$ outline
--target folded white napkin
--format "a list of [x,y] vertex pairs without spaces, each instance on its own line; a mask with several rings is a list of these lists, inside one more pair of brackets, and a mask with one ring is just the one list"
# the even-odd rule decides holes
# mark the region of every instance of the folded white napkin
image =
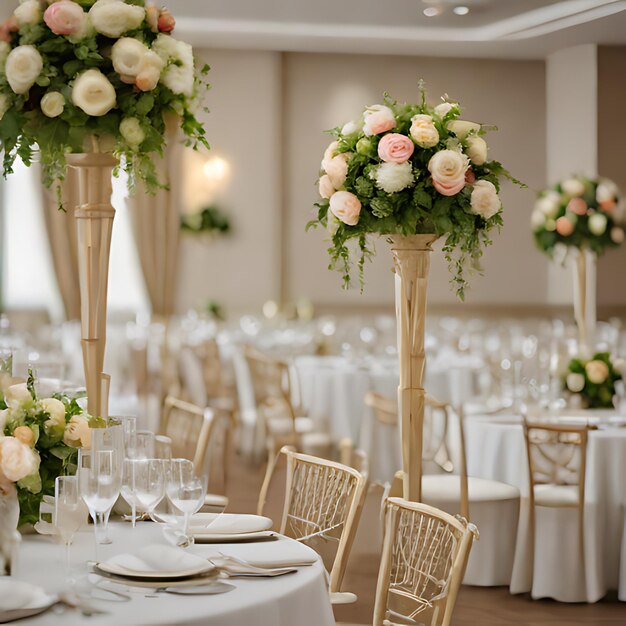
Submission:
[[271,519],[262,516],[242,514],[229,514],[199,513],[192,516],[189,527],[191,533],[228,534],[226,535],[234,534],[255,533],[271,529],[273,523]]
[[281,540],[273,542],[265,543],[243,544],[237,547],[229,546],[212,547],[202,553],[208,558],[219,558],[220,554],[231,556],[244,560],[253,566],[267,568],[293,567],[311,565],[317,561],[318,557],[311,549],[304,545],[293,541]]
[[178,572],[204,566],[208,563],[206,559],[173,546],[157,544],[146,546],[133,554],[125,553],[114,556],[104,563],[120,567],[132,572],[142,573],[167,572]]
[[54,598],[46,593],[42,588],[28,583],[16,580],[10,577],[0,577],[0,611],[8,611],[31,608],[37,608],[45,606],[52,603]]

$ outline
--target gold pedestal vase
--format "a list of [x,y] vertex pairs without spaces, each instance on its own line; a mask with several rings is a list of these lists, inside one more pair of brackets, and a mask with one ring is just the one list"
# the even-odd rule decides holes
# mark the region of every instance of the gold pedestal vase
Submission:
[[397,330],[400,370],[400,382],[398,390],[398,399],[401,418],[402,454],[404,477],[403,491],[405,499],[419,502],[421,497],[423,428],[425,401],[425,393],[423,382],[425,363],[425,328],[427,287],[432,245],[437,238],[433,233],[407,236],[391,236],[395,269]]

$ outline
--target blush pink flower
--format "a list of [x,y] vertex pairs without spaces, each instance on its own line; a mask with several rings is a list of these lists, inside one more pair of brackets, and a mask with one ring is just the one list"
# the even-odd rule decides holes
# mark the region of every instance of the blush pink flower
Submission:
[[438,192],[445,196],[453,196],[457,194],[465,187],[466,181],[466,173],[469,168],[469,159],[463,154],[455,150],[446,149],[435,153],[428,163],[428,168],[431,174],[433,185]]
[[79,4],[71,0],[60,0],[50,5],[46,10],[44,14],[44,21],[53,33],[64,36],[70,36],[80,31],[83,27],[87,16]]
[[615,201],[616,200],[606,200],[601,202],[600,201],[599,205],[602,211],[609,214],[613,212],[617,205]]
[[159,15],[157,23],[159,32],[163,32],[168,33],[173,31],[176,23],[175,19],[169,10],[165,8],[162,8]]
[[390,130],[394,128],[396,124],[394,113],[390,108],[384,105],[373,105],[366,110],[363,115],[364,121],[363,132],[367,136],[377,135]]
[[339,220],[348,225],[354,226],[358,223],[361,209],[361,203],[355,194],[345,191],[337,191],[331,196],[329,204],[329,209]]
[[556,229],[557,233],[564,237],[568,237],[573,233],[574,229],[574,225],[572,221],[566,217],[562,216],[556,220]]
[[465,177],[465,181],[467,185],[473,185],[476,181],[476,176],[471,167],[466,171]]
[[19,24],[14,16],[11,16],[4,21],[0,26],[0,41],[11,42],[12,37],[13,33],[17,32],[19,28]]
[[567,209],[570,212],[580,216],[585,215],[587,212],[588,206],[586,202],[583,198],[579,197],[574,197],[568,202]]
[[381,159],[386,162],[391,162],[399,164],[406,162],[410,158],[414,151],[414,144],[407,136],[397,133],[390,133],[382,137],[378,145],[378,154]]

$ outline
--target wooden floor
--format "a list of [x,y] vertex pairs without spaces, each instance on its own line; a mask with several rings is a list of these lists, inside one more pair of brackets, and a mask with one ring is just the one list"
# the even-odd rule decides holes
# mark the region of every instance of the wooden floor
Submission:
[[[584,604],[564,604],[551,601],[533,601],[527,596],[512,596],[506,588],[484,588],[463,586],[457,604],[453,621],[453,626],[626,626],[626,603],[621,603],[612,598],[592,605]],[[359,601],[355,604],[335,608],[336,621],[371,625],[371,619],[378,564],[376,556],[356,554],[350,561],[343,588],[357,594]],[[263,469],[234,458],[230,468],[228,495],[230,500],[229,512],[256,512],[257,496],[263,475]],[[269,495],[267,514],[275,520],[279,520],[281,504],[278,485]]]

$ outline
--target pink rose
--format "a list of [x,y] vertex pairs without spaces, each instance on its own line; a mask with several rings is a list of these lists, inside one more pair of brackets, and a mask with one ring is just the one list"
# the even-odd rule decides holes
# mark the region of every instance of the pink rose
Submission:
[[355,195],[346,191],[337,191],[331,196],[330,200],[329,209],[339,220],[348,225],[354,226],[358,223],[361,209],[361,203]]
[[557,233],[564,237],[568,237],[573,233],[574,229],[574,225],[572,221],[566,217],[562,216],[556,220],[556,229]]
[[615,200],[606,200],[601,202],[600,201],[599,205],[602,211],[606,213],[612,213],[616,207],[617,205]]
[[165,8],[162,8],[159,15],[157,23],[159,32],[169,33],[173,31],[175,27],[175,19],[169,10]]
[[366,136],[377,135],[395,128],[396,123],[395,117],[392,110],[388,107],[383,105],[373,105],[366,110],[363,115],[364,121],[363,131]]
[[391,133],[382,137],[378,145],[378,154],[381,159],[386,162],[391,162],[400,164],[405,162],[410,158],[414,151],[414,144],[409,138],[404,135],[397,133]]
[[467,184],[472,185],[476,182],[476,176],[471,167],[469,167],[465,175],[465,180]]
[[46,10],[44,14],[44,21],[53,33],[64,36],[72,35],[80,31],[84,24],[86,19],[86,14],[83,10],[80,5],[71,0],[60,0],[50,5]]
[[581,216],[587,213],[588,206],[586,202],[583,198],[579,197],[573,197],[569,202],[567,206],[567,210],[577,215]]
[[455,150],[444,149],[438,152],[430,159],[428,166],[435,189],[442,195],[447,196],[452,196],[457,194],[465,187],[466,181],[466,174],[469,168],[469,160],[464,154]]

